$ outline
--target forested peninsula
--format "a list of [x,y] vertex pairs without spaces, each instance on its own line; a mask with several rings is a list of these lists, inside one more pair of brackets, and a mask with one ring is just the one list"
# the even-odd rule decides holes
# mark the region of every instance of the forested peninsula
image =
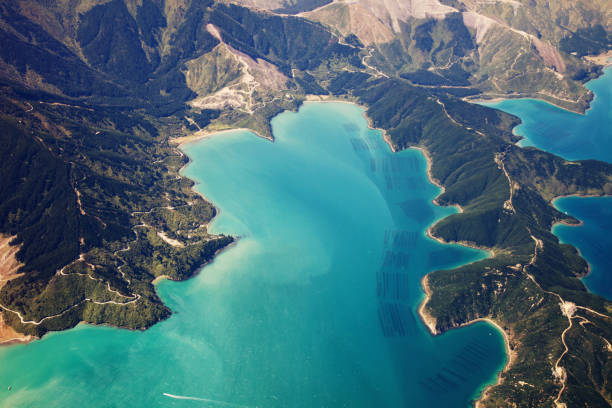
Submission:
[[[434,224],[429,233],[440,240],[489,249],[493,256],[457,269],[431,272],[426,278],[428,296],[421,311],[434,335],[486,317],[497,323],[508,336],[513,361],[479,403],[483,406],[584,406],[609,406],[612,394],[610,356],[612,302],[588,292],[580,280],[588,266],[573,247],[561,243],[550,231],[555,222],[579,223],[554,208],[551,200],[564,195],[604,195],[612,193],[612,165],[592,160],[569,161],[534,148],[520,148],[512,131],[519,119],[496,110],[466,102],[464,97],[493,96],[491,78],[501,74],[501,68],[474,60],[486,48],[474,27],[466,26],[466,13],[473,13],[450,1],[439,18],[413,16],[403,22],[402,36],[391,33],[382,46],[366,36],[329,23],[328,7],[340,7],[334,2],[282,3],[275,13],[212,0],[76,1],[76,8],[58,1],[10,0],[0,4],[0,170],[0,252],[8,260],[0,272],[1,325],[19,334],[41,337],[49,331],[65,330],[83,322],[143,330],[171,315],[152,285],[156,278],[187,279],[237,238],[209,233],[206,227],[216,214],[214,206],[193,190],[193,183],[179,174],[187,159],[173,141],[179,137],[234,128],[248,128],[271,139],[270,119],[284,110],[295,110],[306,98],[339,99],[362,104],[373,126],[383,130],[394,151],[418,146],[430,157],[430,176],[445,189],[435,201],[440,205],[457,205],[463,210]],[[552,102],[582,112],[592,97],[582,84],[602,71],[573,54],[577,41],[592,41],[593,52],[603,52],[601,32],[578,32],[562,38],[563,76],[559,60],[538,60],[530,48],[522,68],[533,67],[538,74],[515,86],[535,87]]]

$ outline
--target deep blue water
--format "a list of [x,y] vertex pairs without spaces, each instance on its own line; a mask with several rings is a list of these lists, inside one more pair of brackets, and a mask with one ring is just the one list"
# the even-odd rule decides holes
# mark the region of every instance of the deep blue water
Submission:
[[593,159],[612,162],[612,65],[604,70],[604,75],[588,83],[587,87],[594,92],[595,98],[584,115],[577,114],[557,107],[541,100],[529,99],[510,99],[495,103],[484,103],[483,105],[494,107],[515,115],[521,118],[522,124],[515,128],[515,133],[525,138],[520,142],[520,146],[534,146],[570,160]]
[[[583,116],[566,111],[542,101],[528,99],[508,100],[493,104],[485,104],[519,116],[523,122],[514,132],[526,138],[519,144],[523,146],[534,146],[571,160],[586,159],[595,159],[612,163],[612,67],[607,67],[603,76],[588,83],[587,87],[595,93],[595,98],[590,109]],[[565,197],[555,200],[555,207],[585,222],[582,226],[574,227],[559,224],[553,228],[553,232],[564,242],[571,244],[578,248],[591,267],[591,272],[583,281],[591,291],[612,300],[612,232],[612,199],[608,197],[601,198]]]
[[590,264],[591,272],[582,280],[591,291],[612,300],[612,197],[568,197],[557,200],[555,204],[558,209],[572,215],[583,222],[582,226],[574,227],[561,224],[556,225],[553,229],[554,234],[558,236],[562,242],[571,244],[580,250],[581,254]]

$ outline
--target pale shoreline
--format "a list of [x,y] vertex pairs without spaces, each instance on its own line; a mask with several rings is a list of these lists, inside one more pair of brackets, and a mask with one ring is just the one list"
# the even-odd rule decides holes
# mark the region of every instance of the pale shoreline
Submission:
[[[506,355],[506,363],[503,369],[497,373],[497,382],[486,385],[480,392],[478,398],[474,403],[475,408],[481,407],[481,401],[486,398],[490,389],[501,384],[503,381],[502,375],[509,370],[515,360],[516,354],[510,347],[510,335],[504,331],[502,327],[490,318],[478,318],[452,328],[455,329],[471,325],[481,321],[487,322],[492,325],[501,333],[504,340]],[[440,334],[436,327],[436,319],[427,312],[426,306],[431,296],[432,292],[428,282],[429,272],[421,280],[421,286],[425,295],[418,308],[418,314],[424,324],[428,329],[432,336],[436,336]],[[433,224],[428,227],[425,234],[430,238],[442,244],[455,244],[481,250],[488,252],[490,258],[494,258],[496,254],[494,249],[480,246],[470,242],[448,242],[441,238],[433,235],[432,228],[441,220],[436,220]],[[432,203],[438,206],[442,206],[437,202],[437,197],[445,192],[445,187],[431,174],[432,159],[427,149],[421,146],[411,146],[411,148],[419,150],[424,156],[427,162],[427,177],[431,183],[441,189],[440,194],[433,199]],[[455,207],[462,213],[463,209],[459,204],[449,205]]]
[[[477,104],[498,103],[508,100],[535,100],[542,101],[565,111],[584,116],[592,107],[593,102],[597,96],[593,91],[588,88],[586,89],[593,93],[593,99],[588,104],[584,111],[578,111],[560,105],[554,102],[554,97],[549,96],[550,100],[539,97],[537,93],[534,95],[510,94],[505,96],[491,95],[490,96],[485,93],[472,97],[469,96],[461,98],[465,102]],[[604,71],[612,66],[612,50],[602,54],[594,56],[585,56],[584,58],[590,62],[602,66]],[[590,82],[599,79],[607,73],[603,72],[599,77],[590,79],[588,82],[584,83],[584,86]],[[579,102],[572,102],[577,104]]]
[[[502,375],[509,370],[516,358],[516,352],[510,348],[511,335],[504,330],[501,325],[489,317],[483,317],[468,321],[452,328],[457,329],[469,326],[479,322],[486,322],[494,327],[501,333],[504,340],[506,355],[506,362],[503,369],[497,373],[497,381],[484,387],[480,392],[478,398],[474,403],[475,408],[481,407],[481,401],[486,399],[491,388],[500,385],[503,381]],[[436,319],[426,311],[426,306],[432,293],[428,283],[428,274],[422,278],[421,282],[425,295],[419,306],[418,311],[419,316],[432,336],[437,336],[443,334],[436,329]]]
[[[7,347],[19,344],[26,344],[39,339],[39,337],[19,333],[10,326],[6,325],[0,312],[0,347]],[[200,131],[195,134],[170,140],[171,143],[178,143],[177,148],[183,156],[184,154],[181,149],[183,145],[203,139],[217,134],[242,130],[250,131],[260,137],[264,138],[256,132],[250,129],[243,129],[228,129],[212,132],[204,132]],[[201,197],[212,205],[216,212],[216,214],[207,226],[207,228],[221,212],[205,195],[194,189],[199,183],[183,175],[182,172],[187,165],[192,161],[186,154],[189,160],[186,164],[179,169],[178,174],[181,177],[185,177],[194,182],[193,190]],[[192,277],[200,273],[202,269],[213,261],[219,253],[232,247],[238,241],[238,237],[233,237],[234,241],[228,245],[216,251],[211,260],[201,265]],[[151,282],[154,286],[165,280],[169,280],[176,281],[167,275],[160,275]],[[95,324],[90,322],[80,321],[77,325],[108,326],[118,328],[123,327],[107,324]],[[2,286],[0,281],[0,287]]]
[[353,105],[363,109],[362,117],[367,121],[368,129],[380,131],[383,137],[383,141],[388,145],[390,149],[394,154],[397,150],[391,141],[385,129],[379,128],[374,127],[373,121],[367,114],[368,107],[357,102],[352,101],[330,96],[328,97],[316,95],[307,95],[306,99],[302,104],[311,103],[341,103]]
[[[475,403],[475,408],[480,407],[480,401],[486,398],[489,389],[502,383],[502,374],[510,368],[515,358],[515,352],[511,350],[509,334],[505,332],[499,324],[489,318],[479,318],[463,324],[455,328],[458,328],[471,325],[480,321],[485,321],[497,328],[502,335],[505,345],[507,361],[503,369],[497,373],[497,381],[493,384],[489,384],[481,391],[478,399]],[[426,305],[432,293],[428,283],[428,273],[421,280],[421,285],[425,295],[418,308],[418,314],[432,336],[439,335],[436,328],[436,319],[427,313],[426,309]],[[425,147],[421,146],[411,146],[408,148],[418,150],[422,153],[426,160],[426,171],[427,177],[430,183],[438,187],[441,191],[431,202],[437,206],[442,206],[437,202],[436,198],[445,192],[445,188],[432,174],[431,169],[433,161],[429,153]],[[431,230],[439,220],[436,220],[432,225],[428,227],[426,232],[427,236],[443,244],[456,244],[481,250],[487,251],[491,258],[495,257],[495,251],[490,248],[481,247],[469,242],[446,242],[442,238],[436,237],[432,234]],[[384,140],[389,146],[392,152],[398,152],[392,143],[384,129],[378,129],[374,128],[371,120],[366,114],[367,108],[363,114],[367,121],[369,128],[381,131]],[[463,208],[458,204],[447,205],[458,208],[459,213],[463,213]],[[346,101],[338,101],[340,102],[351,103]],[[354,104],[358,106],[362,105]]]
[[504,340],[504,344],[506,349],[506,355],[507,359],[503,369],[498,372],[496,382],[488,385],[481,390],[480,394],[474,404],[474,408],[478,408],[482,406],[482,400],[486,399],[491,389],[503,383],[503,374],[509,370],[515,361],[517,353],[510,348],[510,344],[511,336],[496,322],[491,318],[485,317],[472,320],[457,327],[465,327],[480,322],[486,322],[494,327],[501,333]]
[[[386,130],[374,127],[372,119],[367,114],[367,107],[358,103],[346,100],[330,97],[312,96],[310,94],[302,104],[311,103],[343,103],[352,105],[363,109],[362,115],[368,125],[368,129],[376,130],[381,132],[384,141],[394,154],[398,151],[393,144],[386,131]],[[487,385],[481,393],[478,401],[476,401],[476,408],[479,407],[479,401],[485,398],[487,390],[502,383],[502,373],[507,371],[514,359],[514,355],[509,345],[509,335],[501,328],[499,324],[488,318],[479,318],[461,325],[456,328],[470,325],[480,321],[485,321],[493,325],[502,333],[506,349],[507,362],[503,370],[498,373],[498,379],[496,383]],[[419,315],[433,336],[437,335],[435,327],[435,320],[432,316],[428,315],[425,309],[426,304],[429,299],[431,292],[427,283],[427,274],[421,279],[421,284],[425,293],[425,297],[421,303],[418,310]],[[407,148],[417,149],[422,153],[426,160],[427,165],[426,171],[427,177],[430,183],[438,187],[441,191],[438,196],[444,193],[445,187],[431,174],[432,161],[431,157],[427,149],[421,146],[411,146]],[[435,224],[434,222],[427,230],[427,235],[431,238],[443,244],[456,244],[481,250],[487,251],[490,257],[494,257],[495,253],[494,249],[481,247],[469,242],[446,242],[441,238],[433,236],[431,230]],[[193,136],[187,137],[178,145],[179,149],[186,143],[195,141],[221,133],[231,132],[237,130],[244,130],[256,133],[249,129],[235,128],[237,129],[227,129],[215,132],[209,132],[194,138]],[[457,208],[460,214],[463,212],[462,206],[455,204],[448,206]],[[442,206],[433,198],[432,203],[438,206]],[[211,202],[203,194],[199,193],[206,201]],[[173,139],[174,143],[180,139]],[[187,163],[181,170],[181,172],[187,165]]]
[[[591,108],[592,99],[588,104],[584,111],[575,110],[558,104],[554,102],[554,98],[548,99],[536,96],[538,95],[521,95],[519,94],[503,96],[492,96],[488,98],[486,94],[483,94],[475,98],[465,97],[462,100],[469,103],[479,104],[498,103],[509,100],[527,100],[542,101],[562,110],[575,114],[584,115]],[[577,104],[579,102],[573,102]]]
[[605,68],[612,65],[612,50],[609,50],[605,52],[597,55],[592,55],[582,57],[584,58],[590,62],[604,67]]
[[[193,182],[191,189],[205,201],[211,205],[215,211],[215,216],[206,224],[207,232],[210,234],[209,228],[222,212],[223,211],[212,202],[206,195],[199,191],[198,191],[196,187],[201,184],[196,180],[182,174],[192,161],[191,157],[183,151],[183,146],[190,143],[221,133],[227,133],[235,131],[242,130],[251,132],[257,136],[265,139],[270,140],[261,136],[256,132],[250,129],[242,128],[235,129],[227,129],[216,132],[212,132],[203,136],[180,143],[176,148],[179,153],[189,160],[178,170],[178,175]],[[239,236],[227,235],[234,239],[228,245],[216,250],[211,260],[201,265],[197,270],[192,277],[198,275],[204,267],[213,262],[220,253],[231,248],[236,245],[240,238]],[[164,280],[173,280],[167,275],[161,275],[152,282],[154,285]]]
[[[272,140],[262,136],[252,129],[240,128],[232,128],[215,131],[199,131],[191,135],[170,140],[171,143],[179,145],[176,147],[183,153],[182,148],[184,145],[210,137],[226,133],[230,133],[236,131],[248,131],[267,140]],[[377,130],[381,132],[383,139],[387,144],[392,152],[398,152],[384,129],[375,128],[371,119],[366,115],[367,107],[354,102],[343,100],[331,100],[308,100],[304,102],[333,103],[346,103],[357,106],[364,109],[363,116],[367,121],[369,129]],[[430,316],[429,325],[426,319],[427,315],[424,308],[429,298],[429,294],[427,284],[427,275],[425,275],[422,280],[426,294],[426,296],[419,309],[419,314],[433,335],[436,335],[435,330],[435,320]],[[427,162],[427,176],[429,181],[434,185],[441,189],[441,195],[445,190],[444,186],[435,179],[431,173],[431,168],[432,160],[425,148],[418,146],[410,146],[413,148],[421,151]],[[508,359],[507,366],[509,366],[512,356],[507,335],[498,324],[487,318],[480,318],[464,324],[458,327],[466,326],[481,321],[486,321],[498,328],[502,333],[506,346]],[[182,177],[186,177],[194,182],[193,190],[205,200],[213,205],[217,212],[215,217],[210,221],[209,226],[221,212],[205,195],[195,189],[199,183],[195,180],[191,179],[183,174],[183,170],[188,166],[191,160],[187,154],[189,161],[177,173]],[[170,279],[166,274],[155,278],[152,283],[155,285],[166,279]],[[430,232],[431,226],[426,233],[430,236],[440,242],[447,243],[439,238],[433,237]],[[237,243],[237,239],[234,242],[218,251],[219,252],[226,250]],[[487,389],[494,385],[490,385],[481,393],[481,398],[483,398]],[[458,205],[451,205],[457,207],[460,213],[464,210]],[[198,269],[200,270],[208,264],[207,262]],[[461,245],[470,246],[469,244],[460,243]],[[434,198],[433,203],[439,205]],[[493,251],[489,249],[489,252],[494,255]],[[501,372],[497,374],[501,379]],[[213,261],[217,254],[213,257]]]
[[[559,196],[554,198],[550,201],[554,208],[561,211],[554,203],[559,199],[570,197],[587,198],[595,198],[612,197],[609,195],[599,195],[591,194],[583,195],[576,193],[567,195]],[[578,278],[581,280],[591,274],[592,270],[592,266],[589,260],[585,258],[579,248],[575,246],[570,244],[577,252],[580,257],[586,262],[587,266],[587,272]],[[553,223],[551,227],[551,233],[559,239],[552,231],[557,225],[564,225],[570,227],[579,227],[584,225],[583,221],[579,219],[574,217],[580,222],[576,224],[569,223],[564,220],[560,220]],[[583,284],[589,293],[592,293],[588,286],[583,282]]]
[[37,338],[37,337],[17,332],[16,330],[6,324],[3,318],[1,313],[0,315],[0,347],[7,347],[13,345],[22,344],[26,344],[31,342]]
[[[442,205],[437,202],[437,197],[441,195],[446,191],[444,186],[434,177],[431,171],[433,161],[432,160],[428,150],[426,148],[419,146],[411,146],[408,148],[419,150],[423,154],[425,158],[427,163],[427,167],[426,171],[429,182],[439,188],[441,191],[432,201],[433,204],[440,207],[456,207],[459,213],[463,213],[463,208],[458,204]],[[428,228],[432,228],[435,224],[434,224]],[[433,239],[438,239],[432,236]],[[465,246],[470,246],[469,244]]]
[[178,148],[182,148],[184,145],[202,140],[213,136],[240,131],[247,131],[252,133],[266,140],[273,141],[273,139],[264,136],[260,134],[256,131],[252,129],[246,128],[225,128],[227,129],[215,130],[207,130],[203,129],[186,136],[179,137],[170,139],[169,141],[171,144],[175,144]]
[[156,285],[162,281],[167,280],[174,280],[168,275],[161,275],[154,278],[154,279],[151,283],[153,284],[151,285]]

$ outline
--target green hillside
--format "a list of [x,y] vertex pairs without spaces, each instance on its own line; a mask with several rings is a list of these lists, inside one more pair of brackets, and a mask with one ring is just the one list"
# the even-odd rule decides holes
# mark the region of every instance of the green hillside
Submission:
[[[609,351],[611,302],[589,293],[579,279],[587,265],[573,247],[561,244],[549,230],[556,221],[575,222],[553,208],[551,199],[566,194],[611,194],[612,165],[595,161],[569,162],[537,149],[516,147],[512,128],[519,123],[518,118],[461,100],[473,95],[536,95],[579,111],[588,105],[589,96],[581,84],[599,71],[573,54],[577,48],[596,53],[608,47],[609,27],[587,29],[577,22],[568,35],[560,35],[555,27],[540,31],[544,40],[559,47],[566,70],[563,74],[546,65],[530,39],[511,30],[526,30],[531,36],[541,17],[525,21],[502,14],[506,27],[492,27],[483,39],[458,11],[439,18],[407,19],[389,42],[365,46],[366,40],[323,21],[259,11],[226,2],[178,0],[95,0],[67,2],[56,0],[10,0],[0,4],[0,170],[0,235],[15,237],[22,274],[0,287],[0,307],[4,321],[19,332],[39,336],[84,322],[144,330],[171,314],[152,286],[155,278],[188,279],[236,238],[209,234],[206,227],[217,211],[192,189],[193,183],[179,174],[187,161],[172,139],[232,127],[248,127],[271,139],[269,119],[285,109],[295,109],[311,94],[363,103],[375,127],[385,129],[396,151],[414,146],[423,148],[431,158],[431,174],[446,190],[436,199],[440,205],[459,205],[463,211],[440,221],[430,231],[436,238],[492,249],[494,257],[453,270],[434,272],[427,277],[429,299],[424,309],[439,333],[483,317],[497,321],[510,337],[514,363],[482,402],[486,406],[551,406],[564,385],[563,400],[572,406],[604,406],[611,402]],[[576,304],[575,313],[596,324],[574,326],[567,334],[573,354],[558,367],[552,356],[560,356],[567,319],[559,305]],[[283,2],[282,14],[295,14],[327,2]],[[473,7],[452,2],[453,8]]]

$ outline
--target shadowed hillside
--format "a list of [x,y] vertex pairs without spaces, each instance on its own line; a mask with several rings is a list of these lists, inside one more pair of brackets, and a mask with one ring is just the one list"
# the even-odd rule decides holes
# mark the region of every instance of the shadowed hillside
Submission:
[[[235,238],[207,233],[207,226],[217,210],[192,190],[193,183],[179,175],[187,160],[176,146],[176,138],[244,126],[272,139],[269,120],[284,109],[296,109],[306,98],[338,98],[364,104],[374,125],[385,130],[395,150],[416,146],[425,150],[431,158],[431,175],[446,189],[436,200],[442,205],[459,205],[463,211],[444,219],[431,228],[430,235],[445,241],[460,242],[493,250],[492,258],[449,271],[436,271],[427,277],[428,300],[423,312],[434,334],[483,318],[496,320],[511,338],[512,364],[482,402],[486,406],[560,406],[561,401],[577,406],[604,406],[610,403],[610,302],[587,292],[579,279],[587,265],[572,246],[561,244],[550,231],[553,222],[575,222],[551,207],[552,198],[568,194],[611,194],[612,166],[596,161],[569,162],[532,148],[518,148],[512,130],[519,119],[498,111],[464,102],[461,98],[474,95],[539,96],[576,110],[585,109],[590,98],[581,83],[599,72],[597,67],[582,60],[577,48],[593,53],[610,48],[607,22],[588,28],[573,9],[565,32],[556,26],[537,29],[546,16],[538,2],[533,15],[515,2],[495,3],[500,15],[479,4],[429,1],[410,7],[401,2],[251,1],[244,5],[273,9],[275,13],[212,0],[115,0],[109,1],[11,0],[0,4],[0,169],[0,230],[3,252],[11,259],[0,288],[1,328],[39,337],[50,331],[68,329],[82,321],[143,330],[171,314],[154,291],[155,278],[188,279]],[[565,346],[571,348],[572,358],[556,362]],[[577,315],[593,324],[571,325]]]

